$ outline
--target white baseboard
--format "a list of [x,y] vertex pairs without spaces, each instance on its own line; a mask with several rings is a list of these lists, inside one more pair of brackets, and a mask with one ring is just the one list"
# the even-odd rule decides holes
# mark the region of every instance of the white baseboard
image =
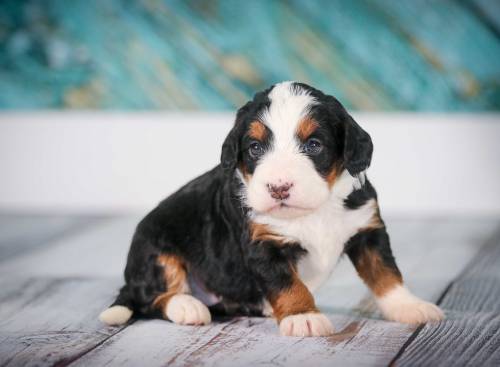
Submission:
[[[31,211],[144,211],[175,190],[187,181],[218,163],[222,141],[229,130],[233,119],[233,113],[103,112],[35,112],[31,113],[0,113],[0,210]],[[500,114],[459,114],[357,113],[353,116],[372,136],[375,147],[373,162],[368,174],[378,191],[383,212],[419,214],[500,214]]]

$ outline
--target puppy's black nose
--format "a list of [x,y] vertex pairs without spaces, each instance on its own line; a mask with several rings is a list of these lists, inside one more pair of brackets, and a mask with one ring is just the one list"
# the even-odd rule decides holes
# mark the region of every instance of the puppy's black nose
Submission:
[[267,187],[271,197],[277,200],[283,200],[287,199],[290,195],[289,193],[289,189],[294,185],[292,184],[286,183],[282,185],[267,184]]

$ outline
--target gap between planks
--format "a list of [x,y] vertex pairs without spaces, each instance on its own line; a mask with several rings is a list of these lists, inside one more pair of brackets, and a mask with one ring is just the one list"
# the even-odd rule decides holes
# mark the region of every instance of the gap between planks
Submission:
[[[499,246],[500,238],[500,225],[481,247],[478,252],[464,268],[456,278],[452,280],[442,293],[437,302],[438,305],[442,306],[447,297],[451,292],[455,285],[457,285],[467,278],[470,273],[477,271],[481,272],[482,269],[477,270],[481,265],[481,260],[489,253],[492,246]],[[412,344],[417,341],[418,337],[422,335],[425,327],[433,327],[426,324],[422,324],[415,330],[407,341],[403,345],[398,353],[392,360],[389,365],[391,367],[397,366]],[[455,361],[456,365],[464,365],[469,361],[461,360]],[[464,316],[468,317],[464,310],[460,316],[464,317]],[[465,297],[471,296],[468,293]]]
[[129,326],[133,324],[137,320],[133,319],[123,326],[118,328],[117,332],[112,333],[101,341],[82,352],[73,356],[67,357],[69,358],[64,358],[55,363],[52,367],[63,367],[67,366],[81,358],[95,349],[99,347],[109,339],[115,336],[125,330]]
[[[341,334],[335,336],[327,343],[304,340],[291,341],[278,337],[275,323],[271,320],[241,319],[230,324],[218,323],[207,329],[180,328],[161,320],[156,320],[129,324],[117,331],[108,330],[105,335],[99,332],[100,328],[96,323],[96,316],[118,284],[94,278],[116,273],[122,267],[119,261],[112,265],[109,260],[124,257],[133,220],[128,219],[109,223],[105,226],[98,226],[90,232],[65,241],[45,252],[23,257],[2,265],[11,276],[21,269],[35,280],[44,280],[49,275],[64,279],[64,283],[68,282],[68,289],[61,289],[60,294],[41,299],[35,296],[37,304],[31,305],[26,313],[17,315],[19,329],[11,328],[14,334],[37,337],[37,333],[49,333],[44,325],[37,327],[40,314],[39,302],[46,303],[55,297],[53,305],[74,307],[75,303],[68,300],[66,295],[77,291],[68,275],[76,273],[82,281],[78,293],[84,291],[83,298],[88,304],[73,310],[67,323],[59,325],[59,330],[68,332],[67,325],[76,330],[84,330],[94,324],[98,334],[94,342],[85,340],[86,348],[64,355],[47,345],[43,348],[52,354],[53,363],[84,365],[88,363],[107,364],[108,358],[112,361],[133,365],[131,361],[141,363],[147,360],[159,365],[179,354],[174,363],[203,361],[207,358],[222,364],[235,361],[250,361],[249,357],[254,356],[264,362],[293,364],[296,360],[291,359],[285,351],[294,351],[300,361],[309,361],[316,356],[315,360],[326,365],[334,360],[345,365],[355,361],[385,366],[412,334],[415,329],[392,323],[350,315],[341,315],[338,311],[347,311],[364,289],[348,263],[344,263],[336,274],[337,280],[346,280],[323,292],[322,299],[324,304],[334,310],[335,315],[330,315]],[[432,221],[419,219],[412,223],[407,220],[398,223],[392,230],[397,256],[411,277],[419,277],[423,265],[436,270],[432,275],[433,282],[429,284],[427,279],[423,279],[422,295],[429,299],[437,299],[443,289],[461,272],[481,246],[470,247],[471,242],[483,245],[485,234],[491,233],[492,227],[483,220],[471,225],[456,220]],[[446,261],[448,265],[446,280],[442,277],[443,269],[437,261],[442,254],[448,254]],[[219,351],[223,346],[232,345],[234,349],[224,349],[232,356],[230,361]],[[76,253],[80,254],[78,263],[67,264],[68,256],[72,257]],[[347,326],[357,321],[359,330],[353,334]],[[99,251],[99,258],[82,256],[92,251]],[[19,313],[15,297],[11,299],[14,312]],[[72,316],[80,313],[85,317],[84,322]],[[220,333],[211,344],[205,342]],[[36,363],[35,354],[30,353],[32,363]],[[49,327],[55,330],[54,322],[50,320]],[[454,252],[442,252],[445,247]],[[97,259],[106,258],[101,265]],[[84,281],[90,274],[94,279]],[[194,356],[190,355],[192,350],[198,350]],[[35,338],[32,348],[37,349]],[[157,336],[155,343],[150,336]],[[61,357],[56,360],[53,352]],[[40,265],[41,261],[47,262],[45,266]],[[352,292],[342,292],[352,288]],[[25,341],[23,336],[18,343]],[[49,311],[48,303],[44,309]],[[433,248],[439,242],[439,248]],[[48,321],[50,315],[44,315]],[[340,293],[341,297],[332,296]],[[27,358],[26,351],[22,357]]]

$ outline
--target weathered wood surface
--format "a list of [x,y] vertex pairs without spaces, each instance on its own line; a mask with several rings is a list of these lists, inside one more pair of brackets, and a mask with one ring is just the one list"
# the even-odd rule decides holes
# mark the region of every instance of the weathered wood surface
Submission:
[[49,246],[45,248],[36,248],[0,266],[0,276],[11,274],[19,274],[25,276],[40,276],[63,277],[69,276],[94,277],[102,276],[120,278],[125,265],[126,258],[131,238],[139,217],[125,217],[123,218],[109,218],[89,226],[87,230],[77,233],[71,237],[57,239]]
[[287,338],[279,337],[275,321],[262,318],[240,318],[206,327],[191,327],[181,328],[162,320],[136,322],[121,333],[110,339],[78,360],[76,365],[127,366],[136,366],[140,364],[151,366],[173,365],[178,366],[251,366],[255,365],[300,366],[308,365],[321,366],[341,365],[374,366],[386,366],[391,356],[395,355],[414,328],[409,326],[340,315],[331,316],[329,316],[337,329],[337,333],[330,338]]
[[109,328],[100,323],[95,316],[112,301],[112,293],[108,292],[119,284],[115,281],[102,279],[54,278],[31,278],[22,280],[3,278],[0,284],[2,291],[0,299],[0,366],[46,366],[65,364],[91,349],[112,335],[120,331],[120,328]]
[[414,340],[395,361],[395,365],[402,366],[425,365],[454,366],[500,366],[500,231],[492,237],[488,244],[484,246],[459,277],[453,281],[443,298],[441,306],[448,310],[448,319],[438,325],[426,325],[419,331]]
[[[381,320],[365,288],[346,259],[342,260],[327,284],[316,296],[320,308],[328,314],[338,333],[329,338],[281,338],[273,320],[258,318],[240,318],[229,320],[217,320],[208,327],[181,327],[162,320],[140,320],[121,328],[108,328],[97,322],[97,315],[112,299],[121,282],[121,275],[130,239],[138,217],[125,217],[100,222],[73,236],[60,238],[44,249],[34,249],[0,264],[0,365],[65,365],[71,362],[78,365],[185,365],[240,366],[260,364],[271,365],[352,365],[387,366],[417,329],[413,327]],[[476,254],[484,240],[491,234],[498,223],[496,219],[417,219],[387,220],[398,261],[411,288],[421,297],[436,301]],[[455,311],[451,308],[451,321],[458,333],[469,322],[467,318],[454,319]],[[484,325],[495,325],[496,316],[491,312],[484,320],[477,316]],[[499,347],[493,336],[486,348]],[[494,274],[494,265],[487,268]]]
[[88,226],[101,220],[103,217],[95,216],[86,216],[44,215],[5,214],[0,213],[0,261],[4,261],[22,253],[28,251],[44,246],[51,245],[56,239],[66,235],[70,235],[78,231],[84,230]]

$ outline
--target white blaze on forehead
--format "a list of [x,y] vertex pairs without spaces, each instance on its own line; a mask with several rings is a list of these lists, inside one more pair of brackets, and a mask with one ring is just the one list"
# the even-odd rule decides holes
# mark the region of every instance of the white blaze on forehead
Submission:
[[273,144],[275,149],[286,148],[296,148],[297,144],[295,138],[298,126],[301,120],[310,112],[310,108],[318,102],[310,95],[308,91],[290,82],[283,82],[275,85],[269,94],[270,104],[269,108],[264,111],[261,117],[262,122],[268,126],[274,135]]
[[[280,206],[279,202],[269,193],[269,187],[290,184],[289,196],[286,200],[287,208],[296,208],[297,214],[316,209],[328,198],[329,188],[325,180],[316,170],[313,161],[300,151],[300,143],[297,138],[297,132],[299,124],[309,113],[312,106],[318,103],[306,90],[291,82],[285,82],[276,85],[269,94],[270,106],[259,116],[259,120],[265,124],[271,131],[273,136],[270,148],[259,160],[251,179],[247,185],[245,194],[247,203],[257,213],[269,212],[273,207]],[[281,213],[274,211],[275,215],[292,215],[284,208]]]

